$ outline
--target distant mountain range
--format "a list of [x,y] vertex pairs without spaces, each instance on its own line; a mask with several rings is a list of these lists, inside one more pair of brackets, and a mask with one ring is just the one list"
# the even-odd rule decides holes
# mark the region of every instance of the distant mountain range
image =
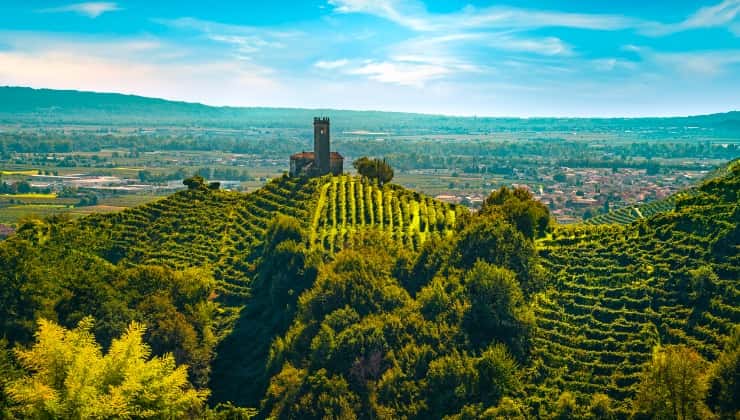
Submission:
[[401,132],[411,130],[418,132],[451,132],[456,133],[519,130],[575,130],[582,129],[633,130],[663,128],[704,129],[725,132],[740,132],[740,112],[736,111],[718,114],[684,117],[653,118],[515,118],[463,117],[394,112],[317,109],[250,107],[217,107],[194,103],[181,102],[123,94],[87,92],[68,90],[36,89],[24,87],[0,87],[0,123],[127,125],[176,125],[233,128],[263,127],[282,128],[304,128],[314,115],[328,115],[334,120],[336,129],[369,130]]

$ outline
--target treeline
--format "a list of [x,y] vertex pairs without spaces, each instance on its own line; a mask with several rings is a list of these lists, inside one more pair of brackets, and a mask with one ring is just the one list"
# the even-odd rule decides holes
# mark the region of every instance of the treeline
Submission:
[[168,172],[145,170],[140,170],[137,175],[140,181],[154,183],[162,183],[167,181],[180,180],[194,174],[202,177],[206,179],[231,180],[246,181],[254,180],[254,177],[246,170],[233,168],[213,167],[199,167],[201,168],[190,169],[180,168],[172,172]]
[[230,135],[205,133],[192,134],[179,132],[158,134],[112,134],[81,130],[70,133],[65,131],[53,132],[36,132],[0,133],[0,155],[7,155],[11,153],[38,153],[43,154],[89,152],[98,152],[104,149],[125,149],[137,153],[150,151],[169,150],[219,151],[267,156],[284,156],[306,147],[306,142],[294,138],[268,132],[261,134],[234,134]]
[[[561,138],[537,138],[528,133],[504,132],[489,133],[487,138],[467,138],[467,133],[461,133],[460,138],[443,138],[423,132],[410,138],[387,137],[368,141],[368,137],[342,133],[342,128],[334,128],[334,147],[349,156],[386,156],[389,162],[398,170],[456,168],[470,173],[491,172],[538,162],[558,166],[581,167],[647,167],[649,160],[660,161],[662,167],[672,168],[686,164],[675,163],[675,158],[734,159],[740,152],[740,145],[731,138],[727,139],[720,133],[697,132],[677,137],[673,135],[659,141],[638,133],[606,132],[606,139],[597,141],[565,140]],[[0,155],[6,159],[17,153],[51,155],[57,153],[99,152],[104,149],[123,149],[133,154],[162,150],[169,151],[182,150],[215,151],[253,155],[266,158],[285,158],[296,151],[309,148],[310,130],[304,125],[294,128],[248,129],[238,131],[183,129],[133,133],[127,130],[112,133],[107,130],[35,130],[26,128],[22,131],[0,133]]]
[[49,193],[52,191],[48,188],[43,188],[33,187],[29,182],[25,181],[18,181],[9,183],[4,181],[0,178],[0,194],[16,194],[39,193]]

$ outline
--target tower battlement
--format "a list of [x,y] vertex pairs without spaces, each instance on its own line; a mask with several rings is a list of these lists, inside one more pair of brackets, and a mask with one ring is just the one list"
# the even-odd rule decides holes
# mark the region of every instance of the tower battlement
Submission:
[[330,173],[336,175],[343,173],[343,158],[338,152],[331,152],[330,143],[330,119],[327,117],[314,117],[314,147],[313,152],[306,152],[293,154],[290,158],[290,172],[291,176],[303,175],[314,176],[322,176]]

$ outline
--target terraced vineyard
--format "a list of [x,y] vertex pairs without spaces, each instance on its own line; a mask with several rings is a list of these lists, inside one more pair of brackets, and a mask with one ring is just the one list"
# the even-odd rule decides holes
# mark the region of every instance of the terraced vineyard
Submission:
[[249,194],[224,191],[200,190],[183,191],[158,201],[110,215],[94,215],[81,220],[81,227],[95,231],[94,237],[99,239],[98,243],[89,245],[102,256],[113,262],[121,261],[125,264],[157,264],[180,268],[190,266],[207,266],[212,267],[222,293],[233,295],[245,295],[248,290],[247,267],[251,251],[262,239],[269,221],[276,212],[294,216],[301,220],[308,219],[310,201],[317,183],[306,179],[284,177],[273,181],[257,191]]
[[110,261],[128,264],[157,264],[180,268],[191,266],[208,266],[213,268],[220,292],[230,296],[247,296],[249,289],[248,271],[252,260],[251,252],[262,240],[269,222],[277,212],[295,217],[311,230],[311,243],[332,252],[338,250],[353,234],[369,229],[380,229],[402,243],[414,249],[430,237],[449,235],[455,223],[457,212],[466,211],[461,207],[454,207],[393,185],[378,187],[349,176],[328,177],[314,179],[282,177],[274,180],[255,192],[247,194],[226,191],[198,190],[183,191],[158,201],[113,214],[92,216],[80,220],[81,229],[91,231],[96,243],[80,243],[76,246],[94,251]]
[[458,212],[467,211],[461,207],[456,207],[390,184],[383,187],[360,181],[357,177],[341,176],[331,178],[320,186],[311,224],[311,243],[333,252],[341,248],[343,243],[353,234],[369,228],[378,229],[385,232],[393,239],[413,249],[417,249],[426,240],[432,237],[445,237],[452,234]]
[[673,210],[677,199],[691,195],[693,191],[689,191],[678,193],[670,196],[664,199],[635,206],[627,206],[611,211],[608,213],[598,215],[587,220],[583,223],[590,225],[609,224],[628,224],[640,219],[647,218],[662,212]]
[[649,359],[654,344],[686,344],[698,350],[709,360],[714,360],[721,350],[723,341],[740,322],[740,300],[737,228],[740,217],[737,202],[737,175],[724,180],[720,191],[736,191],[730,194],[715,195],[711,183],[704,185],[694,193],[676,198],[676,211],[660,214],[627,226],[575,226],[558,228],[551,239],[541,243],[540,253],[555,282],[553,287],[536,298],[535,309],[538,331],[533,347],[537,362],[532,372],[534,380],[529,389],[530,401],[535,407],[542,400],[553,401],[558,396],[548,395],[554,389],[573,391],[586,405],[591,394],[602,392],[619,402],[618,412],[626,418],[637,384],[642,364]]

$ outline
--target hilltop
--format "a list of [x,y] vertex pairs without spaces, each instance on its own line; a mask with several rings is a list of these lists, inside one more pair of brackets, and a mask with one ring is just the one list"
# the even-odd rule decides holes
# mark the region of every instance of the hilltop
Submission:
[[285,128],[300,128],[314,115],[332,115],[334,120],[341,122],[334,127],[340,130],[355,130],[403,132],[411,130],[418,132],[449,132],[454,133],[524,131],[548,129],[558,131],[605,129],[616,130],[664,129],[669,131],[686,128],[711,130],[720,133],[740,131],[740,111],[698,116],[658,118],[524,118],[461,117],[395,112],[253,107],[216,107],[207,105],[112,93],[83,92],[70,90],[37,89],[5,86],[0,88],[0,122],[17,123],[70,124],[120,126],[162,126],[177,125],[187,127],[197,126],[246,129],[256,127]]
[[247,295],[249,280],[246,276],[246,262],[256,257],[250,256],[265,239],[270,222],[278,214],[294,217],[309,233],[309,246],[334,253],[355,233],[369,229],[376,229],[411,249],[417,249],[430,237],[443,238],[454,229],[456,215],[467,212],[466,208],[452,206],[393,185],[382,188],[361,182],[355,177],[294,178],[283,176],[272,181],[259,190],[248,194],[208,189],[186,190],[150,204],[111,214],[97,214],[82,219],[76,227],[97,238],[94,245],[88,242],[78,244],[84,249],[113,263],[166,265],[172,268],[199,266],[213,267],[217,290],[226,296]]
[[[566,410],[576,417],[589,416],[597,405],[620,419],[642,409],[636,404],[645,370],[657,346],[686,345],[706,366],[735,350],[726,343],[740,323],[740,227],[740,164],[735,161],[687,194],[675,197],[672,207],[624,225],[547,226],[546,211],[525,193],[502,190],[493,195],[478,215],[462,207],[449,205],[395,185],[378,186],[350,176],[310,178],[281,177],[248,194],[211,189],[203,185],[121,213],[92,215],[75,221],[58,218],[25,222],[14,236],[0,244],[1,333],[14,343],[29,343],[36,317],[43,316],[73,327],[84,315],[94,315],[96,338],[107,344],[131,319],[146,322],[151,329],[146,338],[156,353],[173,352],[178,363],[188,363],[193,384],[210,388],[212,403],[231,401],[241,406],[258,407],[262,417],[315,418],[327,416],[402,418],[528,416],[551,417]],[[711,410],[728,410],[726,400],[709,393],[705,403]]]

